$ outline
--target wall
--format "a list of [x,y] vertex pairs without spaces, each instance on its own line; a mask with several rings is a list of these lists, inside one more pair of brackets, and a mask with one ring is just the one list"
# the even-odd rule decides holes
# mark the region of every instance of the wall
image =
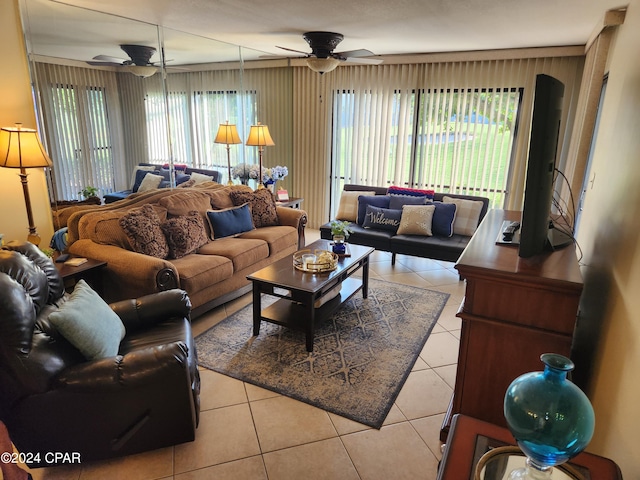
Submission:
[[[35,115],[30,85],[30,80],[19,15],[18,0],[3,0],[0,4],[0,42],[3,46],[3,67],[0,71],[0,126],[12,126],[17,122],[22,123],[24,127],[36,128]],[[28,224],[23,192],[17,169],[0,168],[0,233],[4,235],[4,240],[26,240],[28,232]],[[28,182],[35,224],[42,239],[41,247],[48,246],[53,230],[45,173],[45,169],[30,169]]]
[[581,320],[594,342],[596,356],[591,383],[588,391],[596,412],[596,432],[588,450],[611,458],[619,464],[626,479],[639,479],[640,419],[637,406],[640,395],[640,384],[637,379],[640,368],[640,234],[640,164],[640,64],[637,60],[640,49],[640,0],[631,0],[624,24],[620,27],[609,57],[609,78],[595,145],[591,177],[593,181],[587,191],[578,237],[578,241],[583,251],[583,274],[585,282]]

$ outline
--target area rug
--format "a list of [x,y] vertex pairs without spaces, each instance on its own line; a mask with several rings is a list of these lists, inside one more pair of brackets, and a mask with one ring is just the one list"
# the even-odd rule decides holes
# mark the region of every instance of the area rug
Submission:
[[[337,310],[333,316],[316,327],[313,353],[306,352],[304,333],[263,321],[258,336],[252,337],[252,305],[248,306],[222,321],[196,338],[199,362],[204,367],[229,376],[279,393],[375,428],[380,428],[442,311],[448,298],[448,294],[415,287],[371,279],[369,283],[369,294],[367,300],[359,293]],[[275,298],[268,296],[263,299],[263,307]]]

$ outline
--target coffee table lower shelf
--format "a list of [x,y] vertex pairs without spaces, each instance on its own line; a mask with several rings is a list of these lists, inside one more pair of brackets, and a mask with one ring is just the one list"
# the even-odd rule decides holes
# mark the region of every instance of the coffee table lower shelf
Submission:
[[[266,321],[302,331],[306,331],[307,327],[306,317],[309,311],[309,306],[288,298],[281,298],[261,311],[261,319]],[[314,322],[321,322],[330,317],[343,303],[347,301],[362,289],[362,282],[356,279],[348,278],[342,282],[342,287],[339,293],[333,298],[321,306],[314,309]]]

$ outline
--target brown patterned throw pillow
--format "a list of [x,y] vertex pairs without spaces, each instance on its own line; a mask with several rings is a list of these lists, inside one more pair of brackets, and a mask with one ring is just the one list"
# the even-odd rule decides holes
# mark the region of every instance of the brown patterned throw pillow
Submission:
[[208,239],[203,217],[196,211],[192,211],[185,215],[169,219],[160,226],[165,235],[169,249],[169,258],[180,258],[188,254],[193,252],[203,245],[207,243]]
[[253,222],[256,228],[275,225],[279,225],[275,201],[271,192],[267,189],[259,189],[253,192],[231,191],[229,194],[235,206],[239,206],[245,203],[249,203],[251,210]]
[[131,244],[132,249],[136,252],[165,259],[170,251],[163,232],[160,226],[160,219],[151,205],[144,205],[143,207],[124,216],[119,221]]

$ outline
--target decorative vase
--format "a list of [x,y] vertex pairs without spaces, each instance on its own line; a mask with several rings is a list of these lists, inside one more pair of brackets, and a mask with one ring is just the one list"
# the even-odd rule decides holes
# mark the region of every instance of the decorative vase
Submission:
[[343,235],[333,235],[333,243],[332,248],[333,252],[339,255],[345,253],[346,251],[345,236]]
[[507,424],[518,445],[527,457],[526,467],[512,471],[508,479],[550,479],[553,466],[562,464],[585,449],[593,435],[595,423],[595,415],[589,399],[577,386],[567,379],[567,373],[575,368],[570,359],[558,354],[544,354],[540,357],[545,366],[543,372],[533,372],[522,375],[514,380],[507,389],[504,401],[504,412]]

